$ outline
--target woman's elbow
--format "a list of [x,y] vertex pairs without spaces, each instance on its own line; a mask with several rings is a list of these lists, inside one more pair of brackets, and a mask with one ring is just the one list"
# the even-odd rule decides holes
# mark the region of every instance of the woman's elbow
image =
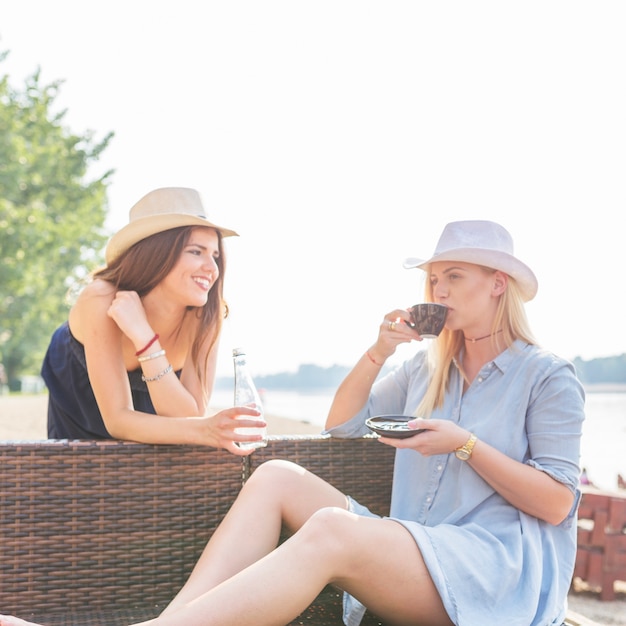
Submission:
[[132,411],[128,409],[121,408],[119,409],[111,410],[102,412],[103,423],[108,433],[113,439],[124,440],[131,440],[132,422],[130,418]]
[[570,491],[565,485],[561,485],[558,496],[554,498],[549,508],[546,512],[546,516],[542,518],[548,523],[557,526],[566,520],[571,513],[575,500],[575,494]]

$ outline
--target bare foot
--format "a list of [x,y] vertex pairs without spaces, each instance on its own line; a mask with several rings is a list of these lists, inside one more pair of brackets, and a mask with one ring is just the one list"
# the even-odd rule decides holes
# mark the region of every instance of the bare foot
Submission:
[[0,626],[42,626],[11,616],[0,615]]

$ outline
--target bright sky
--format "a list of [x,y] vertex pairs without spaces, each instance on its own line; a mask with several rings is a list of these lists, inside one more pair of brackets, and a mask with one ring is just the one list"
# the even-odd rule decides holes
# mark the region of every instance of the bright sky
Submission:
[[[232,312],[222,340],[220,368],[231,374],[231,347],[244,344],[255,373],[295,370],[300,363],[352,365],[374,340],[384,313],[422,300],[422,272],[402,269],[403,257],[431,255],[444,224],[456,219],[493,219],[504,225],[514,236],[517,255],[532,267],[539,278],[539,294],[527,309],[539,342],[564,357],[592,358],[626,353],[623,304],[624,237],[622,229],[626,196],[626,2],[614,1],[439,2],[354,0],[147,1],[21,0],[0,7],[0,49],[11,51],[0,70],[17,87],[40,66],[44,83],[64,79],[58,103],[69,110],[65,122],[74,133],[94,129],[97,139],[114,130],[115,136],[98,167],[116,169],[109,191],[111,231],[125,225],[129,208],[149,190],[163,186],[191,186],[201,191],[211,219],[240,231],[241,238],[227,240],[228,267],[226,293]],[[420,346],[402,348],[392,362],[402,360]]]

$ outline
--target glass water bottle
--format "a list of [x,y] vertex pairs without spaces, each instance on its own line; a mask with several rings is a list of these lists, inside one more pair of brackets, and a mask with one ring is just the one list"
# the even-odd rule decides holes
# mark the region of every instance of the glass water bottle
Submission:
[[[234,375],[234,406],[253,406],[258,409],[261,413],[260,417],[263,418],[263,409],[259,394],[248,369],[246,355],[245,351],[240,348],[233,349]],[[253,449],[263,447],[267,445],[267,438],[266,427],[261,428],[237,428],[236,432],[242,434],[261,434],[264,438],[258,441],[244,442],[235,442],[241,449]],[[243,415],[242,419],[252,417]]]

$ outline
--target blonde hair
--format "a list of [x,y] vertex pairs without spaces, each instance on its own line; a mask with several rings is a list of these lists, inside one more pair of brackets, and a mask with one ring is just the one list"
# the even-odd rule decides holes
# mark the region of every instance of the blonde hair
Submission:
[[[445,328],[429,348],[427,356],[430,379],[425,393],[414,414],[418,416],[429,417],[434,410],[443,406],[445,395],[449,385],[451,369],[455,363],[464,377],[459,357],[464,346],[464,336],[461,330],[452,331]],[[500,296],[492,327],[490,331],[492,335],[490,340],[494,349],[499,352],[509,347],[518,339],[530,344],[536,344],[528,322],[520,289],[516,281],[510,275],[504,293]],[[432,286],[427,279],[425,290],[425,301],[433,302]],[[484,271],[492,273],[497,270],[480,266]]]

